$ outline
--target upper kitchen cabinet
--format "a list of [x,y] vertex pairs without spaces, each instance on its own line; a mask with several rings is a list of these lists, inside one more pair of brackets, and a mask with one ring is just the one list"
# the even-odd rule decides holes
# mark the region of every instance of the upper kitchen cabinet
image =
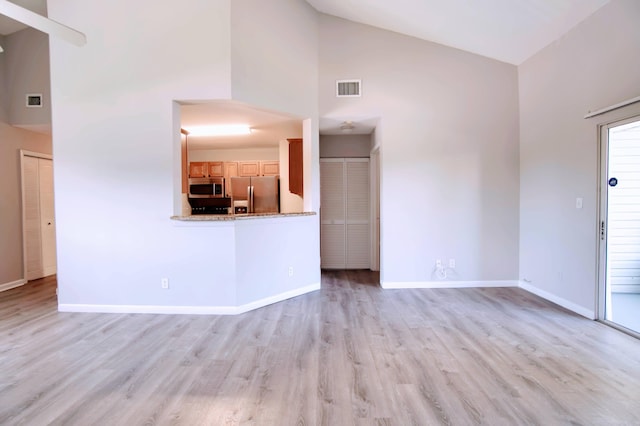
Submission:
[[280,172],[279,161],[260,161],[260,176],[279,176]]
[[288,139],[289,143],[289,191],[292,193],[303,197],[303,160],[302,139]]
[[207,162],[189,162],[189,178],[196,178],[207,177],[208,173],[208,169]]
[[214,162],[189,162],[189,178],[215,177],[221,177],[224,175],[223,168],[223,162],[218,161]]
[[189,164],[189,178],[204,177],[220,177],[224,176],[223,161],[191,161]]
[[244,177],[260,176],[260,161],[238,161],[238,175]]
[[213,162],[208,162],[208,176],[211,177],[222,177],[224,176],[223,163],[222,161],[217,161]]

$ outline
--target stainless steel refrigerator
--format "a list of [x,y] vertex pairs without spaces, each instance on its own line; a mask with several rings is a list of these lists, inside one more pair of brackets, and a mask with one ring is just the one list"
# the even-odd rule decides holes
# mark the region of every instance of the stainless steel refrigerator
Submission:
[[279,179],[275,176],[266,176],[262,177],[230,177],[232,192],[234,213],[275,213],[279,212]]

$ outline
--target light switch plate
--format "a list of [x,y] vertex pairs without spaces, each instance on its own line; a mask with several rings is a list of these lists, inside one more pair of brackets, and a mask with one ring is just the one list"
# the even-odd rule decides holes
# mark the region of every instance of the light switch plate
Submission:
[[583,205],[583,198],[579,197],[577,198],[576,199],[576,209],[582,209]]

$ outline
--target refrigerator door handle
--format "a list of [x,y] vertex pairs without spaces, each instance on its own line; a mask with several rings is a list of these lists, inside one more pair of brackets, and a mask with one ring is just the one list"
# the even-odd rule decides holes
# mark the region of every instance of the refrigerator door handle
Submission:
[[250,185],[249,187],[248,185],[248,202],[247,213],[253,213],[254,205],[254,186]]

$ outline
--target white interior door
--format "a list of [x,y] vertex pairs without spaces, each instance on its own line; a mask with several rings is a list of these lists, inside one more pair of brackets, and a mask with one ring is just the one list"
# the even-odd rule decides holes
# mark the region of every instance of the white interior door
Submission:
[[615,123],[604,127],[602,137],[602,148],[601,221],[601,293],[605,305],[600,307],[604,312],[604,319],[636,332],[640,332],[640,116],[636,118]]
[[320,210],[321,230],[321,267],[328,269],[344,269],[346,265],[346,239],[345,200],[345,180],[343,159],[320,159],[320,178],[321,206]]
[[352,158],[322,159],[320,164],[321,188],[321,267],[328,269],[366,269],[370,267],[371,255],[370,237],[371,231],[369,218],[370,211],[369,159]]
[[26,280],[36,279],[44,276],[41,247],[42,245],[40,209],[39,182],[39,163],[36,157],[25,156],[22,163],[23,165],[22,181],[23,189],[23,208],[26,261]]
[[53,169],[52,160],[47,158],[41,158],[29,155],[22,155],[23,216],[26,280],[32,280],[51,275],[56,273],[56,252],[53,181]]
[[41,233],[41,244],[42,258],[43,276],[48,276],[56,273],[56,234],[54,208],[53,164],[53,160],[47,159],[39,158],[39,187],[40,209]]
[[369,159],[345,159],[346,189],[345,193],[346,203],[346,269],[370,269],[370,210]]

